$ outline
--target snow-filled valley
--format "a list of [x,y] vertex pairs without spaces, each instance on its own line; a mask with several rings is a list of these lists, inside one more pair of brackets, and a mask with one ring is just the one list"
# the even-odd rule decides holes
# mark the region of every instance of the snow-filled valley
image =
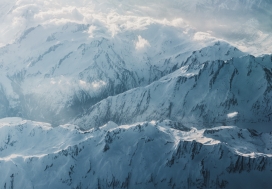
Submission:
[[272,29],[268,17],[271,17],[271,2],[264,0],[253,1],[249,0],[225,1],[176,0],[169,2],[164,0],[152,1],[121,1],[105,0],[101,1],[67,0],[48,1],[36,0],[2,0],[0,4],[0,181],[0,188],[8,189],[27,188],[43,189],[48,188],[95,189],[118,188],[160,188],[164,189],[195,188],[270,188],[272,171]]

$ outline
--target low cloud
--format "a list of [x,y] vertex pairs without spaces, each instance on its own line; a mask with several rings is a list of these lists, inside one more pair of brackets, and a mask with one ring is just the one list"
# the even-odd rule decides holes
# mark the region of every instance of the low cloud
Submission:
[[193,39],[197,41],[212,41],[217,39],[210,34],[211,33],[201,32],[196,32],[194,35]]
[[138,36],[138,41],[137,41],[135,46],[136,50],[140,50],[146,48],[146,47],[150,47],[150,45],[148,41],[140,36]]
[[94,33],[97,28],[96,26],[92,25],[91,25],[88,30],[89,37],[92,38],[94,37]]
[[[235,46],[255,55],[272,52],[272,36],[271,32],[272,28],[270,17],[272,16],[272,2],[268,1],[256,1],[228,0],[217,1],[201,0],[190,1],[188,0],[176,0],[172,1],[160,0],[151,0],[147,2],[143,0],[136,1],[130,0],[125,1],[105,0],[100,1],[70,0],[47,1],[39,0],[10,0],[0,2],[1,11],[0,16],[0,45],[5,45],[14,42],[26,29],[40,25],[63,25],[70,22],[89,25],[90,27],[88,32],[90,37],[95,37],[94,32],[103,30],[110,37],[114,37],[120,33],[128,31],[143,31],[149,26],[153,24],[159,24],[173,27],[180,28],[180,33],[188,34],[189,30],[194,40],[202,41],[208,41],[217,38],[225,40]],[[138,39],[136,49],[147,47],[149,39]]]

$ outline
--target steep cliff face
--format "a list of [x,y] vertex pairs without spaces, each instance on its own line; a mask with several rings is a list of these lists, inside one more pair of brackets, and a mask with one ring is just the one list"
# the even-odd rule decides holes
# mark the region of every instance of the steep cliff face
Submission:
[[111,122],[98,129],[94,129],[84,132],[80,131],[76,126],[68,125],[52,128],[49,124],[27,121],[17,118],[1,119],[1,133],[0,152],[1,175],[0,186],[6,188],[19,188],[23,186],[29,188],[137,188],[229,188],[237,187],[258,188],[268,188],[272,184],[270,180],[272,168],[271,154],[272,148],[272,133],[259,133],[253,130],[242,129],[235,127],[218,127],[211,129],[204,129],[200,130],[187,128],[176,122],[169,121],[155,122],[156,121],[119,126]]
[[233,124],[243,127],[247,127],[250,125],[256,129],[270,129],[272,112],[271,91],[271,77],[272,63],[271,56],[256,57],[248,56],[226,60],[205,61],[205,57],[202,62],[198,59],[200,52],[194,53],[181,68],[153,83],[145,87],[140,87],[116,96],[105,99],[90,108],[87,114],[83,115],[73,122],[86,128],[90,128],[94,125],[102,125],[111,120],[117,123],[131,123],[139,121],[151,120],[168,119],[178,121],[187,126],[202,127],[208,127]]

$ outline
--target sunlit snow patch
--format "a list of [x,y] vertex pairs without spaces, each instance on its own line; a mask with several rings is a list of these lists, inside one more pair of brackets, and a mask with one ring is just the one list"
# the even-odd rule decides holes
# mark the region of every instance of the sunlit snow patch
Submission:
[[237,116],[238,114],[238,112],[234,112],[227,114],[228,119],[229,118],[233,118]]

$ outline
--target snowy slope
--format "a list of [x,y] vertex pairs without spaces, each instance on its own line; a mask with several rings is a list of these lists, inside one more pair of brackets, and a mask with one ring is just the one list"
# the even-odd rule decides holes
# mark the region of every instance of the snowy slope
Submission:
[[[249,55],[228,60],[221,56],[222,60],[217,60],[212,57],[208,56],[211,61],[207,61],[204,55],[207,48],[194,53],[184,64],[181,68],[153,83],[145,87],[140,87],[126,92],[116,96],[105,99],[95,105],[90,107],[89,111],[76,119],[73,123],[87,128],[102,125],[111,120],[117,123],[131,123],[141,121],[164,119],[169,119],[181,122],[183,124],[190,127],[209,127],[233,124],[242,127],[250,126],[258,130],[271,130],[272,106],[271,80],[272,60],[271,56],[255,57]],[[219,48],[217,43],[213,48]],[[233,52],[236,51],[234,47]]]
[[[66,39],[64,34],[54,33],[54,41],[48,40],[51,35],[52,31],[48,29],[41,27],[34,28],[21,37],[22,41],[16,43],[12,45],[2,48],[3,57],[1,86],[3,110],[0,114],[1,117],[10,116],[19,116],[34,120],[47,121],[56,125],[60,123],[64,123],[76,116],[81,114],[91,106],[109,96],[116,95],[131,89],[147,85],[176,70],[182,66],[197,65],[209,60],[227,60],[233,57],[238,57],[246,55],[235,48],[224,42],[218,42],[213,46],[205,48],[198,52],[191,54],[193,49],[201,45],[187,39],[175,36],[171,28],[163,27],[160,25],[151,25],[144,33],[154,47],[146,49],[135,50],[135,43],[128,44],[127,40],[133,41],[137,34],[124,39],[123,35],[117,36],[113,39],[104,38],[96,39],[89,39],[89,42],[84,41],[88,36],[85,31],[89,26],[73,24],[67,24],[65,27]],[[28,39],[32,39],[39,34],[43,32],[44,36],[39,36],[39,38],[47,41],[34,41],[30,44]],[[25,54],[19,54],[15,49],[21,49],[24,44],[26,50]],[[73,41],[67,41],[72,32],[74,37],[79,36]],[[153,30],[162,30],[156,35],[150,35]],[[42,43],[42,46],[30,51],[29,50]],[[143,40],[139,35],[137,40]],[[161,37],[162,33],[167,36]],[[59,40],[64,43],[58,43]]]
[[[19,116],[31,119],[61,123],[78,113],[84,111],[86,106],[92,105],[100,100],[109,96],[118,94],[130,89],[140,86],[144,86],[177,69],[180,65],[198,45],[197,42],[186,39],[186,36],[177,36],[175,29],[170,26],[164,26],[160,24],[152,24],[144,31],[140,31],[132,34],[128,32],[117,35],[113,38],[105,32],[101,31],[96,38],[90,38],[88,31],[91,27],[90,25],[71,23],[56,27],[39,26],[26,30],[18,40],[13,44],[1,48],[0,52],[2,59],[0,70],[1,74],[1,94],[6,102],[5,111],[0,112],[1,117],[6,115],[13,116]],[[156,30],[161,30],[155,35],[151,34]],[[101,26],[100,30],[104,30]],[[179,58],[175,58],[178,54]]]
[[111,121],[99,129],[94,129],[84,132],[78,130],[75,126],[67,125],[53,128],[48,124],[23,120],[19,118],[0,119],[1,140],[0,145],[0,153],[1,175],[0,186],[6,188],[19,188],[23,186],[27,188],[135,188],[229,188],[237,187],[256,188],[267,188],[271,185],[272,155],[272,133],[259,133],[253,130],[246,130],[231,126],[199,130],[187,128],[175,122],[169,121],[156,122],[156,121],[119,126]]
[[263,54],[271,54],[272,41],[271,28],[272,4],[267,0],[177,0],[173,1],[159,0],[118,1],[114,0],[91,1],[79,0],[59,0],[53,1],[35,0],[1,0],[0,5],[0,180],[0,188],[77,188],[103,189],[110,188],[166,188],[270,188],[272,172],[272,56]]
[[[109,97],[118,95],[139,87],[143,88],[164,77],[164,81],[181,76],[189,77],[196,76],[206,61],[227,60],[245,55],[245,54],[223,41],[218,45],[213,45],[218,39],[213,36],[212,32],[198,30],[180,16],[174,19],[170,17],[162,19],[158,16],[154,16],[145,14],[143,2],[138,2],[137,13],[132,11],[133,3],[107,1],[99,3],[92,1],[88,2],[82,1],[60,1],[49,4],[43,1],[38,1],[34,4],[30,0],[18,1],[2,1],[0,5],[5,11],[0,15],[3,37],[0,42],[4,44],[0,49],[0,117],[17,116],[32,120],[49,122],[54,125],[64,124],[78,116],[90,114],[89,109],[101,101]],[[221,3],[218,1],[209,1],[205,2],[195,1],[190,6],[214,6]],[[102,119],[97,124],[87,123],[93,127],[100,126],[110,120],[103,117],[108,109],[104,109]],[[270,105],[268,100],[257,102],[269,110]],[[181,9],[189,2],[177,1]],[[222,109],[221,117],[231,112]],[[255,6],[246,1],[247,7]],[[120,103],[116,105],[116,109],[120,109]],[[202,76],[202,80],[211,80]],[[226,96],[222,103],[230,98]],[[158,113],[158,117],[166,113]],[[168,9],[171,3],[165,5]],[[200,93],[208,94],[206,90]],[[135,119],[139,121],[146,121],[143,119]],[[259,6],[264,6],[262,1]],[[121,119],[117,117],[113,120]],[[168,116],[164,118],[173,118]],[[195,120],[186,120],[190,122]]]

